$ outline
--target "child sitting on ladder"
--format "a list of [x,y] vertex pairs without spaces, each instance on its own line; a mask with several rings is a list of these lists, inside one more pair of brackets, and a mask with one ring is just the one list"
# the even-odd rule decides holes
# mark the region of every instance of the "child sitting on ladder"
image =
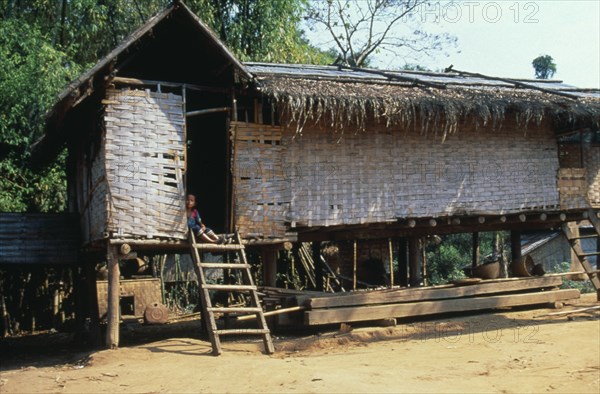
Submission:
[[213,232],[213,230],[207,227],[202,223],[201,218],[198,211],[196,207],[196,198],[194,194],[188,194],[186,198],[186,207],[188,223],[188,226],[192,232],[193,231],[195,236],[200,238],[202,241],[210,243],[223,243],[223,240]]

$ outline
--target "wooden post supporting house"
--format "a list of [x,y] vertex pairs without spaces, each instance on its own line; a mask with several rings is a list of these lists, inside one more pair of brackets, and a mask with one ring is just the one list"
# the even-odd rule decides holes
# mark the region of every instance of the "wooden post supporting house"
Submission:
[[277,262],[277,256],[278,250],[271,248],[263,248],[262,251],[263,275],[263,280],[265,285],[267,286],[276,287]]
[[107,249],[108,279],[107,327],[106,336],[106,347],[112,349],[118,348],[119,342],[120,307],[120,274],[118,253],[115,246],[109,245]]
[[480,249],[479,232],[473,232],[472,235],[472,268],[474,268],[478,265],[480,257]]
[[408,242],[406,237],[398,238],[398,284],[404,287],[408,286]]
[[422,239],[417,236],[412,236],[408,238],[409,271],[409,283],[411,287],[417,287],[421,285],[421,273],[423,254],[423,246]]

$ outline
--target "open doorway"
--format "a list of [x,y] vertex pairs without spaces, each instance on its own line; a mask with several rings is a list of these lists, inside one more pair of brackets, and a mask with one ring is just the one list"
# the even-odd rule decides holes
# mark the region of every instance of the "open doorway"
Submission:
[[204,223],[218,233],[226,232],[228,227],[227,218],[227,211],[229,204],[229,197],[227,193],[227,185],[229,181],[227,131],[227,120],[226,113],[221,112],[191,117],[187,118],[187,175],[186,180],[187,192],[195,194],[198,209]]

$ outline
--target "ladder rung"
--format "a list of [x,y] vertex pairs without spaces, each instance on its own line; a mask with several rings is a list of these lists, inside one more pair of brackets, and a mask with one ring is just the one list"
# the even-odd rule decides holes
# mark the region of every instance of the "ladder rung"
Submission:
[[239,250],[244,249],[244,246],[239,244],[220,244],[200,243],[196,243],[198,244],[194,244],[191,246],[199,250],[209,251],[222,251]]
[[592,234],[594,235],[590,235],[578,236],[569,238],[570,241],[576,240],[583,239],[597,238],[599,236],[596,234]]
[[232,269],[243,269],[250,268],[252,267],[248,264],[234,263],[200,263],[199,266],[203,268],[213,268]]
[[262,312],[262,308],[258,307],[211,307],[206,310],[218,313],[258,313]]
[[600,255],[600,252],[589,252],[591,253],[586,253],[578,254],[579,258],[580,257],[597,256]]
[[216,330],[215,333],[219,335],[259,335],[270,334],[270,330],[268,329],[224,329],[220,330]]
[[202,287],[207,290],[211,290],[234,291],[252,291],[252,290],[256,291],[257,287],[253,285],[232,285],[210,284],[206,284],[202,286]]

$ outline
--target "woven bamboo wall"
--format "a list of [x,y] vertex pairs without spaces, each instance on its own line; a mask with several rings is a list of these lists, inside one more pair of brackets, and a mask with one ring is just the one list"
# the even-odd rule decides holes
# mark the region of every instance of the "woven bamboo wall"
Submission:
[[184,169],[184,122],[182,96],[135,90],[108,90],[105,101],[103,154],[94,162],[93,174],[107,174],[94,191],[93,211],[98,217],[90,220],[97,225],[106,223],[106,231],[117,237],[150,238],[154,237],[185,238],[186,234],[183,173]]
[[234,186],[236,226],[245,236],[282,237],[285,233],[285,213],[289,210],[290,193],[281,159],[285,154],[285,150],[281,144],[281,127],[231,122],[231,132],[235,142],[234,161],[233,165],[234,173]]
[[558,175],[558,188],[560,192],[560,204],[562,209],[575,209],[586,208],[589,206],[587,197],[588,193],[587,173],[586,168],[560,168]]
[[[415,131],[389,130],[381,126],[359,133],[348,131],[341,135],[321,130],[305,128],[301,135],[292,130],[281,130],[281,144],[272,147],[267,144],[236,143],[236,163],[264,163],[274,169],[267,178],[262,173],[251,180],[242,181],[239,175],[235,176],[236,184],[247,183],[244,195],[237,195],[238,201],[248,198],[245,202],[237,204],[236,218],[243,232],[245,226],[261,227],[265,234],[279,235],[285,221],[302,226],[321,226],[392,221],[399,217],[430,217],[466,214],[500,214],[541,209],[556,209],[559,204],[556,175],[558,170],[557,144],[552,133],[549,129],[512,130],[506,126],[501,130],[461,130],[442,143],[439,136],[423,135]],[[272,211],[262,209],[266,203],[279,208],[270,219],[279,223],[277,228],[251,224],[255,217],[264,224]],[[248,129],[258,129],[263,126],[248,125]],[[260,200],[250,198],[259,195]]]

